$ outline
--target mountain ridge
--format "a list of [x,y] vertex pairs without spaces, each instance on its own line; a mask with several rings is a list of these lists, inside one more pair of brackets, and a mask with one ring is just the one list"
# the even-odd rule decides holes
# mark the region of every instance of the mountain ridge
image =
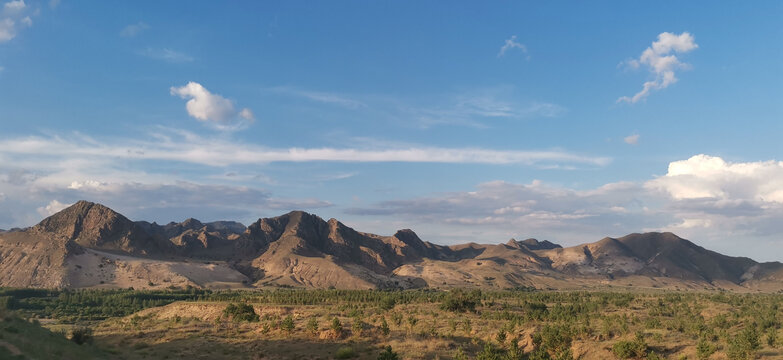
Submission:
[[273,218],[261,218],[247,226],[231,221],[202,222],[193,218],[161,225],[144,221],[133,221],[105,206],[87,201],[80,201],[28,228],[0,234],[0,286],[76,288],[81,287],[132,287],[194,286],[215,288],[294,287],[363,289],[370,288],[466,287],[495,287],[589,288],[622,285],[668,288],[718,289],[740,291],[783,291],[783,264],[776,262],[760,263],[748,258],[727,256],[704,248],[672,233],[636,233],[617,238],[607,237],[595,242],[566,247],[544,240],[528,239],[496,244],[471,243],[445,246],[424,241],[412,229],[402,229],[389,236],[356,231],[334,218],[327,220],[303,211],[293,211]]

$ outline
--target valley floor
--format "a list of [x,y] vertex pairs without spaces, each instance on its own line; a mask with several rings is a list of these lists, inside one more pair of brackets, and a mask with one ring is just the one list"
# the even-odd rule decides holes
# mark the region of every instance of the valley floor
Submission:
[[[181,290],[161,291],[97,290],[64,292],[21,289],[0,289],[0,304],[7,308],[0,327],[0,357],[38,358],[22,335],[48,331],[46,341],[58,341],[60,354],[78,353],[80,358],[143,359],[325,359],[338,358],[377,359],[388,344],[400,359],[609,359],[635,358],[658,359],[783,359],[783,335],[780,328],[783,317],[783,295],[679,292],[635,292],[437,291],[425,290],[393,292],[322,290],[229,291]],[[84,330],[88,325],[92,341],[82,345],[62,341],[74,328]]]

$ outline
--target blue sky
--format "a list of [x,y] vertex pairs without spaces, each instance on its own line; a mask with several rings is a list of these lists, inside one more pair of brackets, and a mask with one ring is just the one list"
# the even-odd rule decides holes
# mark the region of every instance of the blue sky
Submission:
[[167,221],[235,219],[247,223],[298,208],[338,219],[360,230],[388,234],[399,228],[413,228],[424,239],[439,243],[500,242],[511,238],[537,237],[569,245],[640,231],[672,231],[714,250],[766,260],[780,260],[767,249],[781,245],[783,206],[783,164],[780,144],[783,84],[783,4],[774,1],[721,4],[710,2],[500,2],[488,5],[471,2],[190,2],[20,1],[2,2],[0,37],[0,228],[30,225],[80,198],[104,203],[134,219]]

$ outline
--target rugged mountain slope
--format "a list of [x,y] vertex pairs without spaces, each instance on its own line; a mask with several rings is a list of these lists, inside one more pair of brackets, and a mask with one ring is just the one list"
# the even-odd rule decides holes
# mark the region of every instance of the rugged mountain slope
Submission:
[[262,218],[247,227],[231,221],[204,223],[194,219],[163,225],[141,221],[134,222],[102,205],[81,201],[31,227],[0,233],[0,286],[65,287],[156,287],[189,285],[218,288],[280,286],[353,289],[469,286],[506,288],[524,286],[544,288],[583,288],[609,286],[646,286],[655,287],[776,291],[783,289],[783,263],[758,263],[750,259],[726,256],[703,248],[670,233],[633,234],[565,248],[548,241],[510,239],[506,244],[468,244],[444,246],[422,241],[411,229],[400,230],[390,237],[359,232],[334,219],[327,220],[298,210],[273,218]]
[[45,219],[28,231],[61,241],[72,242],[85,247],[96,249],[120,251],[133,254],[153,254],[160,251],[157,243],[138,225],[125,217],[102,205],[83,201],[79,201],[73,205]]

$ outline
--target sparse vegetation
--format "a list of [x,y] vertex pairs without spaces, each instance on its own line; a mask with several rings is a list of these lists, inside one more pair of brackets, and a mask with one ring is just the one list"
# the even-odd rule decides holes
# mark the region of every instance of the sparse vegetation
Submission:
[[335,354],[335,358],[338,359],[348,359],[353,358],[357,356],[355,351],[352,347],[348,346],[344,347],[342,347],[337,350]]
[[93,332],[91,328],[85,326],[81,326],[73,328],[70,340],[80,345],[87,343],[92,343],[93,339]]
[[[567,359],[583,357],[630,359],[704,359],[713,358],[750,359],[759,354],[783,356],[778,344],[778,334],[783,316],[783,295],[751,295],[720,293],[656,292],[617,293],[613,292],[574,292],[467,290],[357,291],[332,290],[206,291],[190,289],[150,291],[114,290],[99,292],[0,289],[3,304],[30,321],[22,323],[3,323],[0,332],[3,341],[24,333],[24,324],[34,325],[37,318],[47,319],[45,325],[69,335],[89,326],[93,344],[83,340],[81,347],[112,349],[127,359],[162,358],[171,353],[209,354],[211,358],[234,358],[262,349],[265,357],[284,353],[316,358],[326,348],[331,357],[354,358],[408,358],[423,354],[435,357],[461,359]],[[132,308],[149,309],[127,316],[111,316],[102,321],[103,311],[89,306],[107,304],[122,313]],[[167,303],[178,297],[193,297],[186,302],[150,310],[158,300]],[[148,299],[129,301],[127,307],[115,307],[128,299]],[[189,306],[198,307],[199,311],[176,310]],[[77,318],[82,319],[77,326],[68,325]],[[391,353],[384,347],[389,344],[395,348]],[[83,306],[82,315],[75,312],[78,306]],[[200,340],[209,335],[210,342]]]
[[379,355],[377,359],[380,360],[398,360],[398,354],[391,349],[393,348],[389,345],[387,345],[384,349]]
[[244,321],[251,322],[259,322],[259,315],[255,311],[252,305],[244,303],[231,303],[226,306],[223,312],[225,316],[233,321],[238,322]]

